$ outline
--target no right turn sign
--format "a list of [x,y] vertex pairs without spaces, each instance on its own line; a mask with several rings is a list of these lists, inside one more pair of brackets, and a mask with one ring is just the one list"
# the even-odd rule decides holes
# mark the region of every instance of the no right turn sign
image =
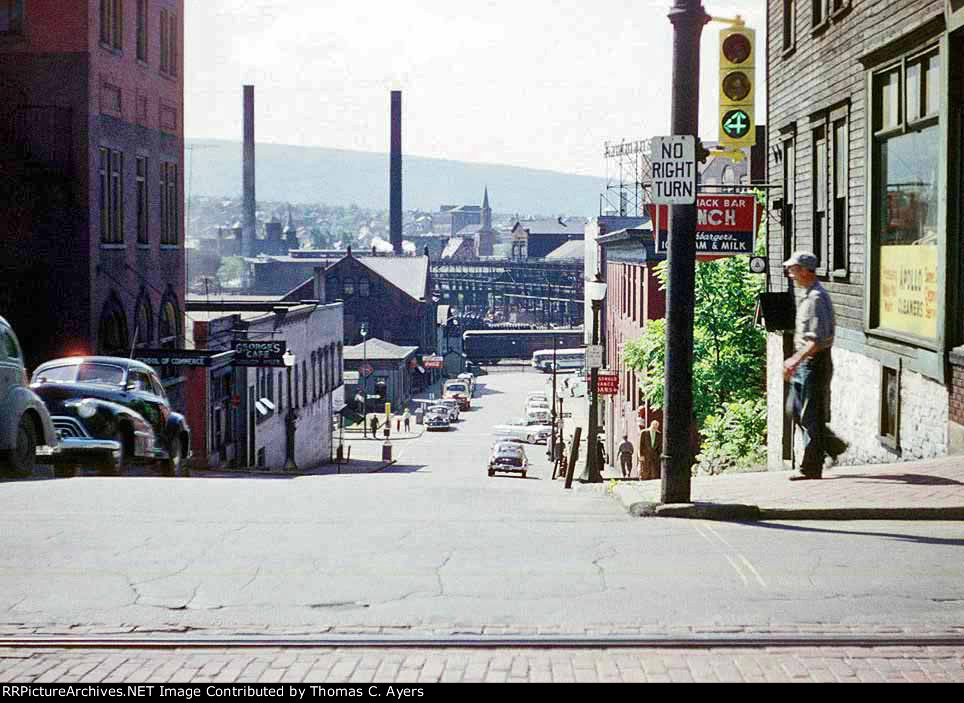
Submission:
[[695,136],[689,135],[675,135],[663,137],[654,137],[651,142],[652,188],[651,195],[653,204],[681,205],[694,204],[696,200]]

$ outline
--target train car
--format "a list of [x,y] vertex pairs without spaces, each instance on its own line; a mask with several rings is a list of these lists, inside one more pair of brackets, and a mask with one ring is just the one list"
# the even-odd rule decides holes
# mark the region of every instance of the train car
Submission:
[[583,328],[568,328],[548,330],[484,330],[468,331],[463,334],[463,351],[470,360],[477,363],[497,363],[503,360],[517,360],[530,362],[534,352],[552,347],[554,337],[558,348],[570,349],[584,346]]

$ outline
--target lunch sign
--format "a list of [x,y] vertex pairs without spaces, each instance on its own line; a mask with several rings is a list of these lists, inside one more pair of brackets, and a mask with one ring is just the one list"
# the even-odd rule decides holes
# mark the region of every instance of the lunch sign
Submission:
[[[696,252],[698,257],[705,258],[738,255],[750,255],[754,252],[755,236],[761,223],[763,211],[753,195],[701,195],[697,196],[697,215]],[[649,205],[656,241],[657,253],[667,252],[669,216],[669,207],[662,205]]]

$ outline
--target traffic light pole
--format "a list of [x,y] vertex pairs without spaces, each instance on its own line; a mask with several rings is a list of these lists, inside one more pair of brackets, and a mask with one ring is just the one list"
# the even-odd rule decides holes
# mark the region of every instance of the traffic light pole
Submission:
[[[692,455],[691,426],[694,421],[693,410],[692,371],[695,275],[695,253],[697,213],[695,205],[673,205],[671,209],[668,250],[669,269],[666,312],[666,330],[665,387],[661,498],[662,503],[684,503],[690,501]],[[700,0],[675,0],[669,15],[674,31],[672,85],[672,135],[698,135],[700,60],[700,38],[703,27],[709,20]]]

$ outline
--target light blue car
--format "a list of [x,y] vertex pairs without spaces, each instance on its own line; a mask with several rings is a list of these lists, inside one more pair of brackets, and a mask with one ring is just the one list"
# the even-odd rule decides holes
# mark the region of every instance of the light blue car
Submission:
[[20,478],[31,476],[37,463],[38,447],[56,448],[58,444],[57,436],[46,406],[30,388],[21,347],[11,327],[4,318],[0,316],[0,471],[7,475]]

